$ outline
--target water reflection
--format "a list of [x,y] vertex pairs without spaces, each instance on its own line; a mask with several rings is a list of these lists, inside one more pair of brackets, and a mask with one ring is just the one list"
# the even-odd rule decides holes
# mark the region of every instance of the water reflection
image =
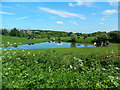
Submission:
[[0,48],[0,50],[14,50],[27,49],[35,49],[48,48],[71,48],[84,47],[93,47],[93,45],[83,44],[76,43],[66,42],[57,41],[53,42],[52,41],[48,41],[48,42],[39,43],[35,43],[34,45],[34,43],[21,45],[13,47],[12,45],[12,47],[8,47]]
[[49,40],[48,43],[52,43],[53,42]]
[[16,47],[18,47],[18,45],[13,46]]
[[60,41],[55,41],[56,45],[61,45],[64,44]]
[[87,43],[86,45],[85,43],[84,47],[88,47]]
[[29,43],[31,44],[27,44],[30,45],[34,45],[34,43]]
[[77,44],[77,46],[80,46],[80,44]]
[[76,47],[76,43],[71,43],[70,47],[72,48]]

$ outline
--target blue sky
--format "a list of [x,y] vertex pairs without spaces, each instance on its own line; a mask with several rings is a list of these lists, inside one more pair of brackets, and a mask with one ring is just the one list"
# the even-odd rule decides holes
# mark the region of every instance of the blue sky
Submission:
[[21,29],[35,29],[50,30],[59,31],[74,32],[89,33],[99,31],[107,31],[118,30],[118,8],[117,3],[99,2],[86,2],[88,3],[82,2],[3,2],[0,6],[2,9],[0,12],[1,15],[2,13],[2,25],[0,28],[6,28],[10,29],[15,27]]

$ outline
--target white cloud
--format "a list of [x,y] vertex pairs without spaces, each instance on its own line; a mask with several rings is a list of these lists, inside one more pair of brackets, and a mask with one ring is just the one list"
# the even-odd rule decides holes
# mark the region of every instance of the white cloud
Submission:
[[83,6],[83,5],[88,7],[92,7],[93,5],[93,0],[90,1],[92,2],[84,2],[80,0],[78,0],[77,3],[73,4],[74,3],[68,3],[68,5],[72,7],[75,6]]
[[100,23],[98,24],[106,24],[102,22]]
[[100,18],[100,20],[105,21],[103,20],[107,20],[104,18]]
[[56,24],[63,24],[65,22],[61,21],[56,21]]
[[15,8],[13,8],[8,6],[0,5],[0,7],[4,8],[13,9]]
[[2,14],[13,15],[14,15],[14,13],[2,12],[0,12]]
[[68,3],[69,6],[72,7],[75,5],[72,3]]
[[16,4],[17,7],[24,8],[28,8],[23,5],[21,4]]
[[64,18],[74,17],[82,19],[86,19],[84,15],[73,13],[68,12],[59,10],[49,9],[51,8],[38,7],[40,10],[54,14]]
[[74,5],[79,6],[85,5],[85,3],[81,1],[79,1]]
[[118,2],[115,2],[115,0],[108,0],[109,5],[113,6],[118,7]]
[[80,25],[78,23],[74,21],[70,21],[71,23],[75,25]]
[[109,5],[113,6],[118,7],[118,2],[109,2]]
[[114,14],[118,12],[118,10],[113,9],[111,10],[106,10],[103,12],[102,13],[102,14],[107,15],[109,15]]
[[25,19],[30,17],[28,16],[24,17],[21,17],[16,19],[16,20],[20,20]]
[[91,15],[98,15],[96,13],[92,13]]

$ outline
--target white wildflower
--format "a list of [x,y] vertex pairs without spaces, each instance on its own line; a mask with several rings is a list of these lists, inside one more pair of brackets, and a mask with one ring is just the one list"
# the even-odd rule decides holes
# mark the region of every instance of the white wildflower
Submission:
[[114,79],[114,76],[107,76],[111,79]]
[[120,70],[120,68],[116,67],[115,68],[115,69]]
[[119,79],[119,77],[116,77],[116,79]]
[[70,65],[70,69],[72,69],[72,65]]
[[8,75],[8,73],[5,73],[5,75]]
[[4,56],[0,56],[1,59],[5,57]]
[[17,54],[15,53],[17,52],[13,52],[13,55]]
[[76,59],[76,57],[73,58]]
[[83,66],[83,63],[80,63],[80,66]]
[[9,60],[10,59],[13,57],[9,56]]
[[82,62],[82,60],[80,59],[77,61]]
[[34,62],[39,63],[37,61]]
[[100,71],[100,69],[96,69],[96,71]]
[[35,54],[32,55],[35,56]]
[[115,82],[114,83],[114,84],[117,88],[119,85],[119,83]]
[[10,44],[10,42],[7,42],[7,44]]
[[102,68],[102,70],[107,70],[104,68]]
[[30,54],[30,52],[27,53]]
[[21,59],[19,58],[15,58],[19,60]]
[[51,72],[51,69],[49,65],[48,69],[49,67],[49,72]]
[[9,71],[11,68],[8,68]]
[[8,65],[8,63],[5,64]]
[[113,49],[111,52],[112,53],[114,53]]
[[76,67],[73,68],[76,70]]

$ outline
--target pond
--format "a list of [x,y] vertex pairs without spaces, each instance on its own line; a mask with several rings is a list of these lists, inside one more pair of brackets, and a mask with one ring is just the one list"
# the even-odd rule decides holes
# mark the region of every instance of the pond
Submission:
[[0,50],[16,50],[29,49],[39,49],[52,48],[70,48],[77,47],[75,48],[82,47],[93,47],[93,45],[87,44],[71,43],[72,42],[45,42],[41,43],[29,44],[19,45],[15,47],[11,46],[13,47],[10,47],[0,48]]

